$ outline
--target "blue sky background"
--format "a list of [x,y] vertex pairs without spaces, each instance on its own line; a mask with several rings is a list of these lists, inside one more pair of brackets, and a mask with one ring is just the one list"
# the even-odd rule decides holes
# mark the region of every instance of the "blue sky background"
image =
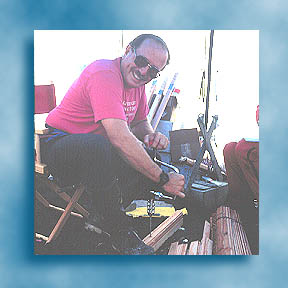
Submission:
[[[286,86],[287,80],[286,66],[287,60],[287,26],[288,4],[285,0],[243,1],[189,1],[181,0],[135,1],[62,1],[2,0],[0,4],[0,64],[1,99],[0,182],[0,286],[5,287],[111,287],[169,287],[186,286],[227,288],[234,287],[285,287],[287,276],[286,268],[288,249],[287,243],[288,233],[286,221],[287,217],[287,179],[286,162],[287,96]],[[33,175],[33,99],[33,29],[194,29],[213,29],[260,29],[260,103],[261,107],[260,146],[260,256],[246,257],[170,257],[62,256],[33,256],[33,205],[32,201]]]

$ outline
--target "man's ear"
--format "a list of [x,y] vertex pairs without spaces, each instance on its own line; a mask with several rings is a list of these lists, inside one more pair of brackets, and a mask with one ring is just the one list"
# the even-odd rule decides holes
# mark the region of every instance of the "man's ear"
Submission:
[[129,43],[128,46],[127,46],[125,51],[124,56],[128,55],[130,51],[132,51],[133,48],[132,47]]

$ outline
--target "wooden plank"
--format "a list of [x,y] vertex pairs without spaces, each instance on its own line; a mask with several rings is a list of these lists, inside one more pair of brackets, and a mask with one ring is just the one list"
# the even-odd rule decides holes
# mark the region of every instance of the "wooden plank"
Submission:
[[198,252],[199,247],[200,243],[199,241],[192,241],[190,244],[190,245],[187,255],[199,255]]
[[168,253],[168,255],[177,255],[178,242],[175,242],[171,243]]
[[210,223],[207,221],[204,222],[204,223],[202,239],[201,239],[199,247],[199,255],[207,255],[207,248],[210,235]]
[[151,236],[150,237],[150,232],[143,240],[143,241],[146,245],[150,246],[155,250],[153,251],[157,251],[161,245],[179,229],[183,224],[183,213],[181,210],[177,210],[174,214],[169,217],[151,232]]
[[46,164],[38,163],[35,162],[35,169],[34,169],[36,173],[43,174],[43,175],[48,173],[48,168]]
[[45,128],[39,129],[40,128],[36,129],[35,130],[35,134],[38,135],[44,135],[49,133],[50,129],[49,128]]
[[205,220],[204,225],[203,231],[202,240],[209,239],[210,235],[210,224],[209,222]]
[[186,255],[186,252],[188,247],[188,243],[181,243],[183,244],[178,244],[177,251],[177,255]]
[[212,255],[213,247],[213,241],[210,239],[208,239],[206,247],[206,254],[204,255]]
[[179,244],[178,242],[174,242],[172,243],[171,243],[168,253],[168,255],[186,255],[186,252],[188,247],[188,243],[183,243]]
[[199,246],[198,255],[212,255],[213,241],[210,239],[207,238],[202,240],[201,241]]

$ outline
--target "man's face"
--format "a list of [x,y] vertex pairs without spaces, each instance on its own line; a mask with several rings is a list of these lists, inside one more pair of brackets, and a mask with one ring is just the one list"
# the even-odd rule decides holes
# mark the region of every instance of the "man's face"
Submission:
[[[164,49],[156,42],[150,39],[145,40],[139,47],[135,49],[130,46],[126,49],[126,52],[122,59],[121,66],[121,71],[124,81],[126,87],[131,88],[136,88],[141,86],[149,82],[153,79],[150,74],[148,70],[153,66],[160,71],[165,67],[167,60],[168,56],[168,52]],[[134,61],[137,56],[143,56],[149,61],[149,65],[139,68]]]

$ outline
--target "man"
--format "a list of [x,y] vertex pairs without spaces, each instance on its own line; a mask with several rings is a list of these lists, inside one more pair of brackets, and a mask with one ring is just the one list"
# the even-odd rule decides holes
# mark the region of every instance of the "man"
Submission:
[[152,249],[144,244],[133,229],[129,227],[128,217],[122,211],[137,195],[141,189],[147,190],[154,186],[160,187],[169,193],[184,198],[184,176],[176,173],[165,173],[154,163],[144,147],[143,143],[148,147],[158,149],[165,149],[168,144],[168,139],[160,133],[154,131],[146,117],[148,113],[147,101],[145,93],[145,84],[156,78],[169,62],[170,58],[168,47],[161,38],[152,34],[142,34],[134,39],[127,47],[123,56],[114,60],[98,60],[89,65],[72,85],[63,99],[60,105],[50,112],[46,120],[46,124],[53,129],[53,135],[47,140],[44,156],[54,177],[58,178],[62,183],[84,183],[91,198],[91,218],[88,225],[98,225],[99,219],[103,226],[111,235],[114,246],[123,254],[150,254]]

